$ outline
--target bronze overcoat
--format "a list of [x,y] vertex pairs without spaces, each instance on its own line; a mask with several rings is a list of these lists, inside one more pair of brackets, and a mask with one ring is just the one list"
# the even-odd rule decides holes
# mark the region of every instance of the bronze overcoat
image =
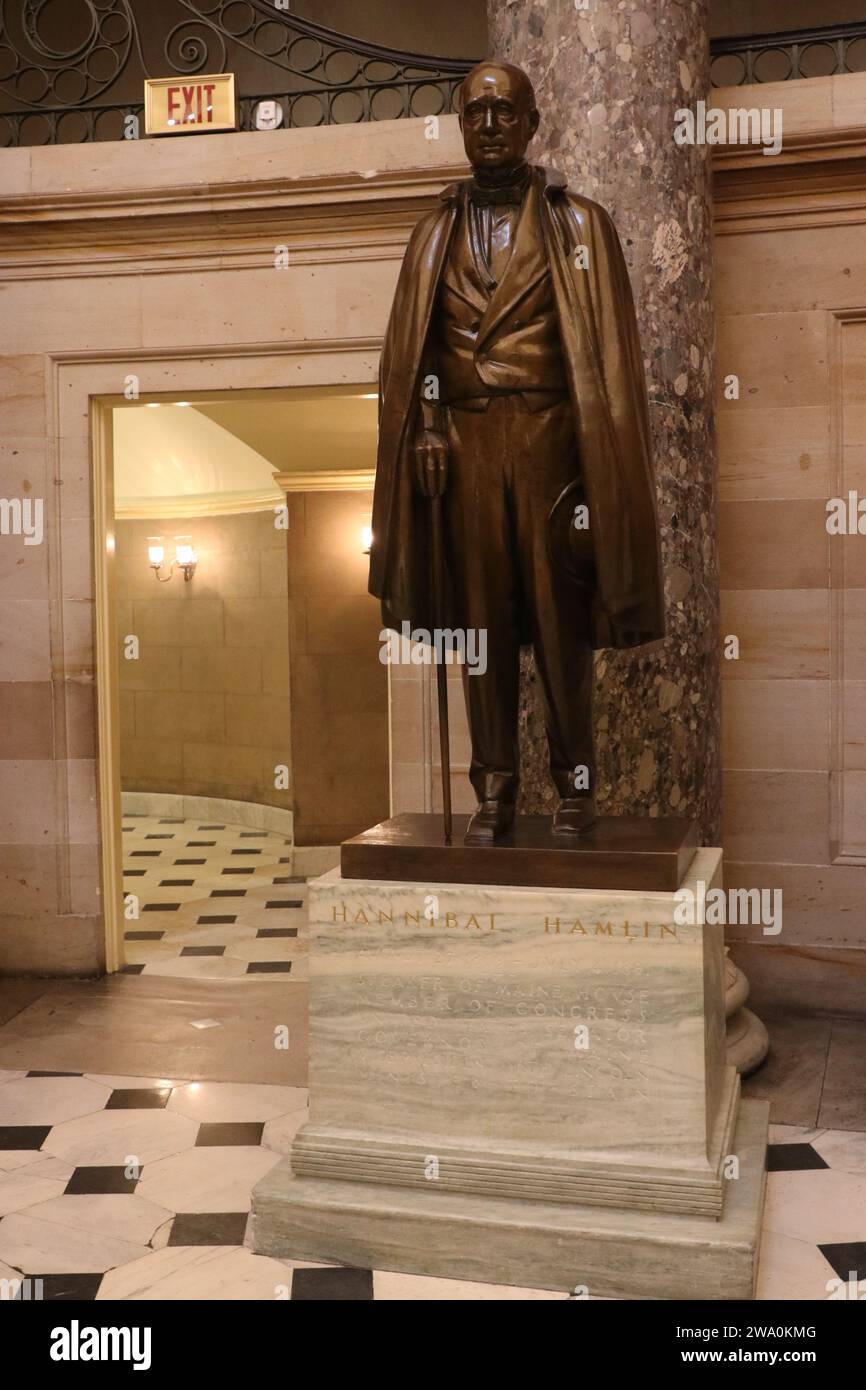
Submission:
[[[562,174],[537,166],[532,172],[542,190],[541,219],[556,304],[595,554],[596,589],[593,598],[593,646],[631,647],[664,636],[664,605],[644,366],[628,274],[614,222],[601,206],[568,190]],[[412,232],[399,277],[380,360],[379,433],[373,515],[369,591],[381,600],[385,623],[432,629],[429,504],[416,490],[411,447],[417,425],[423,361],[436,295],[467,184],[457,182],[442,191],[438,208],[422,217]],[[440,626],[459,627],[460,615],[448,595]],[[587,257],[575,257],[577,247],[587,247]]]

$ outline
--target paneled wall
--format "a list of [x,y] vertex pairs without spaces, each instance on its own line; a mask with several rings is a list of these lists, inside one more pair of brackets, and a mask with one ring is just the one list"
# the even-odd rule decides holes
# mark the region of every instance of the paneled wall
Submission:
[[[216,797],[291,808],[291,787],[275,787],[275,766],[290,766],[287,539],[285,529],[276,529],[274,511],[199,518],[120,521],[116,529],[116,581],[118,650],[128,633],[138,638],[139,658],[119,660],[122,789]],[[189,534],[199,560],[190,582],[177,570],[168,583],[157,582],[147,560],[147,538],[155,534],[166,536],[166,553],[171,558],[173,536]]]
[[717,301],[722,633],[739,640],[739,658],[722,661],[726,872],[728,886],[782,889],[782,931],[770,936],[761,924],[728,928],[734,954],[746,968],[758,1004],[862,1012],[866,996],[864,896],[866,892],[866,682],[862,653],[866,607],[866,536],[828,535],[827,500],[866,490],[863,393],[866,382],[866,180],[862,143],[852,142],[856,97],[864,94],[864,78],[850,77],[759,89],[768,105],[785,107],[785,153],[777,164],[756,154],[726,152],[717,166]]

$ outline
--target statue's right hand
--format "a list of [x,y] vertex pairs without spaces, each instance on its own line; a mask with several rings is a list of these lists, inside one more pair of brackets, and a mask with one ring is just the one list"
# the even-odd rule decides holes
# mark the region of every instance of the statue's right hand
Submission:
[[446,490],[448,462],[448,446],[446,437],[437,431],[423,430],[416,437],[413,447],[416,483],[421,494],[430,499],[442,496]]

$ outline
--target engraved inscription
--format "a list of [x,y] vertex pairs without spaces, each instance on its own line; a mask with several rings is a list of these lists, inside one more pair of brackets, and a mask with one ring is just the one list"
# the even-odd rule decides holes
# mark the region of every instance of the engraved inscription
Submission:
[[[561,1055],[564,1065],[556,1068],[555,1092],[579,1102],[636,1098],[649,1099],[651,1062],[650,1023],[651,995],[643,986],[644,970],[624,967],[614,984],[592,977],[600,972],[582,972],[579,978],[524,983],[476,978],[421,976],[410,981],[370,975],[353,982],[353,1001],[361,1016],[353,1050],[352,1069],[355,1076],[381,1084],[407,1084],[444,1092],[456,1085],[484,1093],[534,1091],[549,1073],[550,1053]],[[576,1025],[586,1029],[587,1045],[576,1051],[574,1041]],[[502,1022],[512,1025],[503,1033]]]
[[[432,911],[428,906],[421,905],[417,911],[396,911],[371,905],[359,906],[343,903],[331,903],[331,925],[364,926],[391,926],[409,928],[424,927],[473,938],[495,933],[497,913],[468,914],[449,911]],[[566,918],[547,914],[527,921],[528,926],[546,936],[566,936],[616,940],[680,940],[678,924],[643,921],[583,921],[579,918]]]

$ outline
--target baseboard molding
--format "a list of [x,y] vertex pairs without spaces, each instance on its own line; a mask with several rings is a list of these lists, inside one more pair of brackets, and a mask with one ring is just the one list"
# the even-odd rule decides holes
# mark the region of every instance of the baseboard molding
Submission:
[[254,802],[181,794],[123,791],[121,797],[123,814],[154,815],[164,817],[178,817],[236,824],[252,829],[267,830],[283,835],[289,840],[293,840],[293,811]]
[[341,852],[339,844],[332,846],[294,846],[292,853],[292,865],[293,873],[309,878],[317,877],[339,866]]
[[0,918],[0,977],[73,978],[93,978],[101,976],[105,969],[105,945],[103,920],[96,916],[55,915],[33,916],[6,915]]
[[866,949],[814,947],[776,943],[754,944],[732,942],[730,946],[730,957],[747,975],[750,987],[749,1004],[757,1014],[785,1012],[819,1016],[866,1019]]

